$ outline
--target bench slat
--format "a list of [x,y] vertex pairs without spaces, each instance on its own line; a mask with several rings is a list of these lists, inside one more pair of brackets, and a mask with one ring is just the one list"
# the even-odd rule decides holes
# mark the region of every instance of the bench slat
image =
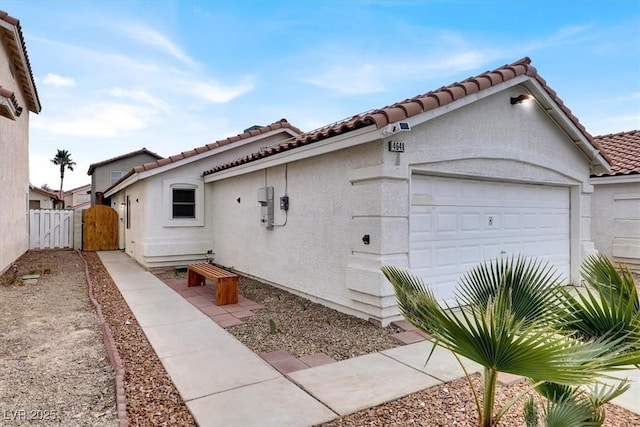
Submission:
[[206,263],[192,264],[187,266],[188,272],[188,286],[199,286],[205,283],[206,277],[216,282],[216,305],[234,304],[238,302],[238,275],[227,271],[219,267]]

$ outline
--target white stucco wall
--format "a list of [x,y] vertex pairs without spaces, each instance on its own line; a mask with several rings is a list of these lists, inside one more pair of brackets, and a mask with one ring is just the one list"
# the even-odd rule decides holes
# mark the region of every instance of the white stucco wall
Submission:
[[[358,146],[289,163],[286,170],[288,180],[284,180],[285,166],[275,166],[262,170],[220,180],[210,177],[213,196],[214,242],[217,262],[295,292],[312,296],[343,311],[387,323],[398,314],[392,289],[378,269],[385,264],[408,266],[410,189],[412,172],[561,185],[571,188],[571,280],[577,280],[582,254],[591,251],[589,202],[592,189],[588,182],[589,168],[587,159],[538,106],[510,105],[509,98],[520,93],[519,89],[511,88],[420,124],[415,121],[411,132],[404,132]],[[276,224],[283,223],[284,215],[278,208],[278,199],[287,189],[291,205],[285,226],[267,230],[258,222],[260,207],[256,200],[257,189],[266,185],[275,187]],[[388,152],[387,145],[389,139],[405,142],[406,151],[400,154]],[[370,245],[365,245],[362,240],[364,234],[370,235]]]
[[[213,188],[213,219],[216,262],[291,290],[366,318],[366,314],[344,303],[350,300],[350,291],[345,285],[348,259],[356,241],[361,238],[352,230],[354,201],[358,191],[349,182],[349,169],[380,163],[380,153],[371,144],[352,148],[218,182],[207,186]],[[257,201],[257,189],[266,186],[274,187],[275,213],[273,230],[268,230],[260,221],[260,205]],[[287,193],[291,204],[287,213],[279,208],[279,198]]]
[[[625,260],[633,260],[640,264],[640,182],[618,183],[606,184],[606,178],[598,178],[599,184],[594,185],[594,192],[592,198],[592,234],[596,249],[610,257]],[[614,182],[616,177],[610,177]]]
[[32,202],[36,201],[40,204],[34,209],[53,209],[53,202],[52,198],[30,189],[29,192],[29,201]]
[[[112,206],[121,212],[120,247],[146,268],[154,268],[174,266],[183,266],[189,263],[203,261],[208,250],[213,250],[213,224],[212,217],[213,207],[212,188],[205,186],[202,176],[203,171],[211,168],[218,164],[230,161],[291,137],[286,133],[281,132],[273,135],[232,143],[213,150],[197,160],[184,162],[161,169],[161,173],[140,180],[111,196]],[[196,189],[196,219],[172,219],[172,197],[171,188],[176,185]],[[129,195],[132,215],[130,229],[126,228],[126,210],[119,208]]]
[[7,53],[6,47],[0,40],[0,85],[14,93],[20,106],[24,108],[23,113],[13,121],[4,117],[0,116],[0,205],[0,250],[0,274],[10,267],[15,260],[28,250],[28,205],[29,183],[29,113],[23,94],[16,81],[11,70],[11,62]]

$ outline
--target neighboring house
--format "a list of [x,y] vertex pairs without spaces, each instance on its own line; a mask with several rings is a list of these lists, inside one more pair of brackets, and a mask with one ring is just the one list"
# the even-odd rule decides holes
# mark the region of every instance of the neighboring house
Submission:
[[29,198],[29,112],[38,113],[42,111],[19,20],[9,16],[6,12],[0,11],[0,186],[0,257],[0,274],[7,270],[15,260],[29,249],[29,222],[28,218]]
[[[214,158],[204,174],[207,224],[214,224],[209,240],[217,263],[352,314],[386,324],[399,316],[394,291],[379,269],[388,264],[406,268],[424,279],[440,300],[451,301],[457,279],[475,265],[492,258],[522,254],[541,258],[553,264],[566,280],[577,283],[583,257],[595,251],[590,234],[591,174],[608,172],[610,165],[594,140],[531,64],[528,57],[490,72],[331,125],[225,164]],[[176,254],[185,249],[181,246],[173,248]]]
[[29,209],[55,209],[62,206],[55,191],[52,191],[30,185],[29,188]]
[[91,184],[86,184],[86,185],[69,190],[64,192],[64,204],[67,209],[85,209],[91,207]]
[[[103,192],[109,187],[121,178],[131,169],[136,166],[163,158],[159,155],[144,148],[125,154],[92,164],[90,166],[87,173],[91,178],[91,205],[96,205],[96,195]],[[104,200],[103,203],[109,205],[109,200]]]
[[601,146],[603,150],[611,159],[612,168],[609,174],[593,174],[590,182],[594,185],[594,192],[592,198],[592,237],[597,249],[608,256],[626,264],[640,274],[640,130],[629,131],[595,137],[595,141]]
[[[290,140],[300,135],[301,131],[283,119],[267,126],[255,126],[238,135],[163,159],[135,167],[105,192],[105,197],[111,198],[111,204],[120,214],[120,248],[147,268],[184,265],[190,262],[203,260],[207,251],[213,248],[212,195],[206,194],[202,173],[213,162],[225,162],[258,151],[264,147]],[[235,198],[228,203],[238,203]]]

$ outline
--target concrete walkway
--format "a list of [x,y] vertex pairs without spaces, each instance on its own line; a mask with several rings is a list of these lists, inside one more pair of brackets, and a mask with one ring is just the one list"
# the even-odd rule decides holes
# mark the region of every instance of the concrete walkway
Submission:
[[[284,375],[280,373],[188,301],[125,254],[118,251],[97,253],[113,279],[199,426],[236,426],[240,427],[263,426],[312,426],[433,386],[462,377],[464,373],[450,352],[437,348],[429,364],[425,367],[425,358],[431,346],[431,342],[421,342],[325,365],[297,371]],[[631,390],[624,395],[633,395],[632,402],[623,406],[636,411],[640,410],[639,393]],[[465,362],[468,372],[480,372],[480,366],[472,362]],[[640,389],[637,382],[633,385]]]

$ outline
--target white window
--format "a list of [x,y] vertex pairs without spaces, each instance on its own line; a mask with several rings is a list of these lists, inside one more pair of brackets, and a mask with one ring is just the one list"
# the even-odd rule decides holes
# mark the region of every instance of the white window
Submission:
[[122,171],[111,171],[110,174],[110,184],[113,184],[118,180],[124,175],[124,172]]
[[163,226],[168,227],[193,227],[204,226],[204,184],[203,180],[185,178],[163,179],[162,203],[163,205]]

